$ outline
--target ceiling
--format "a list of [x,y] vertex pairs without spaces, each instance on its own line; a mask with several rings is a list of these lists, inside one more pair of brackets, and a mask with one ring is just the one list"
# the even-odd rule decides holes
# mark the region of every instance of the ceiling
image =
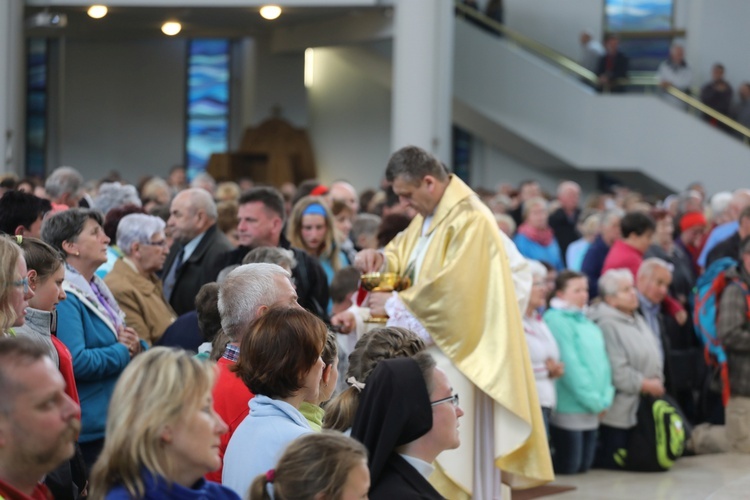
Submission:
[[[67,15],[67,26],[63,28],[27,28],[26,35],[32,37],[65,37],[73,39],[99,40],[140,39],[164,37],[159,28],[167,20],[178,20],[182,25],[182,30],[176,37],[227,37],[231,38],[250,37],[269,33],[274,29],[339,18],[344,22],[347,16],[355,16],[365,11],[382,10],[384,7],[286,7],[278,19],[269,22],[259,15],[257,6],[249,7],[134,7],[112,6],[105,17],[98,20],[90,18],[86,13],[86,7],[76,6],[62,6],[47,9],[50,13],[63,13]],[[40,7],[26,7],[26,19],[46,9]]]

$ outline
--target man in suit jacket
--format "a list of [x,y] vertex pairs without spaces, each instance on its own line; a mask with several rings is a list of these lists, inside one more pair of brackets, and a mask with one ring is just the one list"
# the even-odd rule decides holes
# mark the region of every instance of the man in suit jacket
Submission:
[[170,216],[166,226],[175,240],[164,266],[164,296],[179,316],[194,309],[194,301],[202,285],[216,280],[220,258],[233,247],[216,225],[217,211],[214,201],[209,193],[202,189],[192,188],[180,192],[173,200],[170,207]]
[[598,76],[600,85],[606,90],[614,93],[625,92],[624,81],[628,78],[629,60],[623,53],[619,51],[619,39],[614,35],[610,34],[605,37],[605,44],[606,53],[600,59],[598,64],[596,73]]

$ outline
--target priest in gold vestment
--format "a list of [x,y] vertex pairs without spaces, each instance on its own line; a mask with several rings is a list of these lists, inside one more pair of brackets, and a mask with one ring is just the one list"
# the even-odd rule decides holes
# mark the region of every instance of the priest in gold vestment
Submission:
[[461,422],[461,447],[440,455],[430,481],[442,495],[449,499],[468,498],[493,500],[501,497],[500,470],[504,473],[503,482],[520,487],[538,485],[553,480],[548,444],[507,257],[494,217],[473,191],[457,177],[448,173],[438,159],[421,149],[410,145],[394,153],[389,161],[385,176],[401,200],[419,212],[407,229],[396,237],[381,253],[366,249],[358,254],[354,264],[364,272],[385,270],[412,277],[412,287],[398,293],[372,293],[369,299],[372,314],[388,313],[388,324],[407,327],[424,338],[441,369],[446,371],[466,413]]

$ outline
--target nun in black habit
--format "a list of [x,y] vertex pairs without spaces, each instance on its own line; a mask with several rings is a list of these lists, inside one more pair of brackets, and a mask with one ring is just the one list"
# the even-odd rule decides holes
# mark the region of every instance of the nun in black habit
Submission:
[[[369,452],[369,464],[371,479],[369,498],[373,500],[414,499],[440,499],[444,498],[430,485],[427,479],[432,470],[431,464],[402,452],[407,445],[426,435],[433,428],[433,406],[427,384],[434,387],[435,361],[426,353],[419,353],[413,358],[398,358],[381,361],[369,377],[361,395],[351,434],[366,446]],[[464,414],[456,407],[457,417]]]

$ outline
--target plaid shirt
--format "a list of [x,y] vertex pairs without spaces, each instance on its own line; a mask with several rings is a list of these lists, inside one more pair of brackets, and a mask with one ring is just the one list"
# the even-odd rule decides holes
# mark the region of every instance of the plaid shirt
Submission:
[[[737,396],[750,397],[750,321],[748,317],[748,305],[745,293],[741,287],[730,282],[724,290],[720,300],[717,329],[719,337],[727,354],[727,362],[729,373],[731,396]],[[736,271],[727,270],[727,278],[738,278],[746,284],[750,284],[750,275],[743,270],[739,275]]]
[[226,347],[222,357],[228,360],[236,363],[238,359],[239,355],[239,347],[230,343],[226,345]]

